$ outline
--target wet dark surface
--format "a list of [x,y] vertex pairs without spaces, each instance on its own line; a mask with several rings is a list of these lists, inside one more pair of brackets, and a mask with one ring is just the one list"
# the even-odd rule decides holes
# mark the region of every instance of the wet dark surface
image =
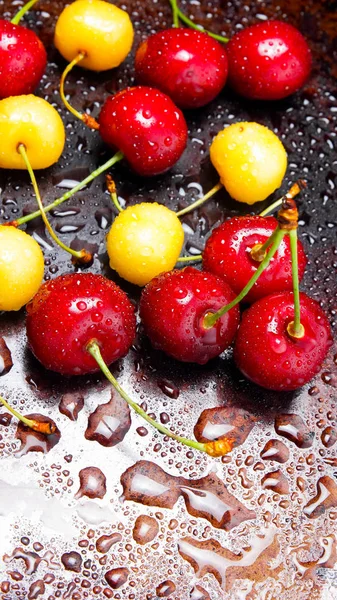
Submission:
[[[147,435],[138,434],[144,423],[121,403],[114,407],[108,383],[100,376],[67,379],[43,370],[26,348],[23,312],[0,314],[0,337],[6,342],[13,366],[2,370],[3,344],[0,350],[1,394],[25,414],[43,414],[55,422],[62,435],[54,446],[39,449],[27,453],[27,430],[19,425],[20,438],[26,449],[20,456],[16,419],[9,420],[1,408],[0,447],[1,456],[0,495],[1,549],[3,560],[0,577],[1,599],[41,598],[153,600],[168,593],[173,600],[230,600],[296,597],[300,600],[337,600],[337,494],[336,417],[337,389],[337,348],[332,349],[316,379],[297,393],[270,393],[247,382],[235,368],[230,351],[204,367],[181,364],[153,350],[141,331],[129,355],[111,370],[136,401],[174,431],[190,436],[223,430],[231,431],[236,442],[231,456],[215,460],[182,447],[147,428]],[[298,177],[307,180],[308,188],[300,197],[300,236],[310,260],[301,287],[322,304],[335,331],[337,304],[336,114],[336,3],[310,1],[181,2],[182,9],[215,32],[231,35],[243,26],[272,17],[288,20],[306,34],[314,54],[314,70],[304,89],[288,99],[273,103],[255,103],[235,97],[227,88],[207,108],[186,112],[189,129],[189,146],[179,163],[166,175],[146,180],[132,174],[125,162],[112,169],[122,205],[155,200],[175,209],[184,207],[217,182],[217,175],[210,163],[208,149],[214,135],[226,125],[241,120],[255,120],[273,129],[281,138],[288,152],[288,168],[281,193]],[[52,46],[54,22],[65,3],[43,0],[24,18],[48,46],[49,67],[38,93],[59,109],[66,125],[67,145],[58,165],[36,174],[45,204],[63,194],[69,178],[77,181],[112,156],[95,132],[87,130],[61,107],[57,84],[65,63]],[[139,289],[120,280],[109,268],[104,239],[115,215],[103,175],[52,214],[51,221],[65,243],[78,247],[85,245],[96,254],[91,269],[115,280],[137,302]],[[152,32],[172,25],[169,1],[126,0],[114,2],[129,11],[137,35],[132,55],[117,70],[99,75],[78,69],[69,76],[67,90],[76,108],[90,111],[95,117],[107,95],[133,83],[133,55],[138,42]],[[221,191],[208,205],[184,218],[186,254],[201,251],[211,229],[226,217],[248,211]],[[0,172],[0,223],[35,209],[34,198],[27,174],[20,172]],[[39,219],[26,228],[40,242],[45,255],[45,279],[74,270],[68,257],[50,239]],[[150,501],[141,493],[122,499],[121,479],[141,462],[146,460],[153,478]],[[80,474],[91,468],[100,470],[107,480],[105,496],[75,498]],[[140,534],[139,518],[147,516],[158,523],[158,534],[148,543]],[[123,418],[118,430],[100,429],[107,407]],[[240,506],[247,519],[230,521],[224,507],[231,497],[235,512]],[[0,12],[9,19],[17,9],[9,0],[0,1]],[[248,210],[259,212],[280,194]],[[69,570],[69,555],[76,558],[76,570]],[[71,407],[71,397],[78,399],[77,410]]]

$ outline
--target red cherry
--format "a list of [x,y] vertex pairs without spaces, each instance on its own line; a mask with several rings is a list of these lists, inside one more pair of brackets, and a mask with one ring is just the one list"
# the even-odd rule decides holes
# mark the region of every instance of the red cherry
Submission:
[[45,70],[47,61],[47,57],[45,49],[41,41],[34,32],[20,25],[15,25],[10,22],[0,19],[0,99],[12,96],[25,95],[32,93],[39,83]]
[[[203,268],[224,279],[232,289],[238,295],[254,274],[260,263],[252,259],[250,252],[255,245],[265,243],[277,226],[277,220],[273,217],[245,216],[232,218],[215,228],[207,241],[203,254]],[[265,296],[279,291],[292,290],[293,285],[292,281],[291,258],[289,237],[285,235],[273,259],[254,285],[243,301],[251,303]],[[299,279],[303,277],[306,264],[306,258],[302,244],[298,241],[298,265]]]
[[284,391],[294,390],[302,386],[313,378],[318,372],[332,342],[331,332],[328,320],[325,314],[318,304],[304,293],[300,293],[301,321],[305,332],[303,338],[294,338],[287,333],[287,326],[294,320],[294,306],[293,293],[285,292],[268,296],[253,304],[248,310],[244,312],[237,336],[234,349],[234,358],[238,367],[246,377],[261,386],[271,390]]
[[218,42],[205,33],[189,29],[179,28],[165,30],[152,35],[139,46],[135,59],[136,76],[140,83],[158,88],[169,96],[181,108],[195,108],[203,106],[212,101],[220,92],[226,83],[228,68],[228,63],[225,50]]
[[206,329],[203,325],[203,319],[207,313],[214,312],[234,299],[234,294],[228,285],[219,278],[209,273],[201,272],[194,268],[188,267],[182,270],[176,270],[162,274],[151,281],[144,289],[141,297],[140,308],[140,315],[146,332],[155,348],[162,350],[177,359],[186,362],[193,362],[204,364],[224,351],[233,341],[239,322],[239,311],[237,306],[219,319],[213,328]]
[[144,176],[157,175],[171,168],[181,156],[186,146],[187,140],[187,126],[183,114],[174,104],[170,98],[161,92],[151,88],[140,86],[126,89],[107,99],[101,111],[99,119],[101,136],[106,143],[122,151],[126,158],[137,173]]
[[64,275],[45,283],[27,307],[27,333],[29,345],[36,358],[47,368],[65,375],[79,375],[100,371],[99,367],[86,348],[89,341],[96,340],[106,363],[110,364],[126,354],[134,340],[136,323],[133,306],[124,292],[114,283],[99,275],[81,273]]
[[237,33],[227,45],[227,51],[229,67],[229,82],[232,88],[239,94],[248,98],[264,100],[275,100],[284,98],[301,88],[309,76],[311,68],[311,54],[308,44],[300,32],[290,24],[275,20],[271,20],[248,27]]

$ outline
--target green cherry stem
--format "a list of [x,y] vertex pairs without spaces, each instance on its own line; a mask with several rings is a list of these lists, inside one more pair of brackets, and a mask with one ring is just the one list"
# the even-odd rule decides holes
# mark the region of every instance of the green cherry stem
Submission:
[[294,321],[289,324],[287,329],[289,334],[291,336],[299,339],[303,337],[305,332],[300,320],[300,301],[299,288],[298,265],[298,257],[297,234],[297,229],[294,229],[289,232],[290,242],[292,269],[293,288],[294,302]]
[[178,28],[179,26],[179,21],[178,10],[177,1],[175,0],[170,0],[171,8],[172,6],[173,22],[173,26],[174,28]]
[[102,357],[98,344],[94,340],[88,344],[87,349],[91,356],[95,359],[105,376],[113,386],[114,388],[133,410],[151,425],[164,434],[184,444],[202,451],[204,451],[205,444],[201,444],[195,441],[183,438],[173,433],[161,424],[156,421],[149,416],[137,403],[133,401],[123,389],[108,368]]
[[250,255],[253,260],[257,262],[262,262],[266,255],[268,250],[278,234],[278,228],[276,228],[264,244],[255,244],[250,251]]
[[260,213],[259,212],[259,216],[263,216],[262,217],[266,216],[271,213],[277,208],[282,205],[282,202],[284,197],[282,197],[273,203]]
[[241,302],[251,289],[262,273],[268,266],[271,260],[275,254],[283,238],[287,233],[278,227],[276,229],[267,241],[266,244],[271,245],[269,250],[252,277],[237,297],[231,302],[214,313],[209,313],[204,317],[203,326],[207,329],[212,328],[218,320],[235,306]]
[[[293,199],[297,195],[306,187],[306,182],[303,180],[299,180],[294,184],[293,184],[288,192],[283,196],[261,212],[259,216],[265,216],[279,207],[282,206],[283,202],[288,199]],[[224,186],[220,181],[206,194],[201,198],[196,201],[190,205],[181,210],[176,212],[177,216],[180,217],[187,214],[191,212],[202,205],[220,190]]]
[[303,180],[299,180],[294,183],[288,192],[260,213],[259,212],[259,216],[265,216],[272,212],[283,204],[284,200],[288,199],[292,199],[296,197],[306,186],[306,182]]
[[[73,195],[85,187],[90,183],[97,177],[109,169],[124,158],[123,153],[119,151],[110,159],[100,167],[95,170],[81,182],[73,188],[67,192],[61,197],[57,199],[52,203],[44,207],[44,211],[47,212],[54,209],[64,202],[71,198]],[[42,211],[38,210],[14,221],[8,224],[18,227],[40,216]]]
[[69,63],[63,72],[61,77],[60,84],[60,95],[63,102],[68,111],[90,128],[95,130],[99,130],[99,123],[91,116],[86,113],[81,113],[71,106],[69,102],[66,97],[64,88],[65,84],[66,78],[73,68],[86,58],[86,52],[79,52],[75,58]]
[[64,88],[66,78],[70,71],[85,58],[85,52],[80,52],[67,66],[63,72],[61,77],[60,84],[60,95],[63,102],[68,111],[81,121],[82,119],[82,114],[73,107],[70,104],[66,98]]
[[223,186],[221,182],[220,182],[214,186],[207,194],[190,205],[183,209],[175,213],[179,217],[180,217],[192,211],[202,205],[209,199],[219,191]]
[[55,432],[56,428],[52,423],[46,421],[44,422],[42,421],[40,422],[34,419],[30,419],[24,416],[10,406],[8,402],[4,398],[0,396],[0,401],[10,413],[14,416],[20,421],[33,430],[45,434],[50,435]]
[[109,173],[106,177],[106,182],[107,188],[110,194],[112,202],[118,211],[119,213],[123,211],[123,209],[120,204],[118,199],[116,187],[115,183],[110,174],[109,176]]
[[13,18],[11,21],[12,24],[17,25],[18,25],[23,16],[39,1],[37,0],[31,0],[25,4]]
[[194,261],[197,262],[202,261],[202,254],[198,254],[200,255],[189,256],[179,257],[177,261],[177,263],[194,262]]
[[92,259],[92,255],[84,249],[76,251],[69,247],[64,244],[58,237],[55,233],[51,226],[45,213],[35,175],[30,163],[25,147],[22,143],[18,146],[18,150],[22,157],[24,161],[28,171],[35,194],[36,198],[43,221],[50,235],[55,242],[57,244],[64,250],[72,255],[76,263],[89,263]]
[[[208,34],[211,37],[223,43],[228,43],[229,38],[216,34],[207,30],[202,26],[195,23],[184,14],[179,8],[176,3],[176,0],[169,0],[172,7],[173,12],[174,22],[175,24],[175,15],[174,11],[176,8],[177,16],[180,20],[191,28]],[[174,24],[174,28],[175,27],[179,26]]]
[[[98,343],[92,339],[87,346],[87,350],[97,363],[105,376],[114,388],[133,410],[149,424],[165,435],[183,444],[184,445],[209,454],[213,456],[217,456],[219,451],[219,444],[214,450],[214,442],[206,443],[200,443],[196,441],[185,438],[175,434],[153,419],[135,402],[128,395],[119,384],[108,368],[103,358]],[[225,452],[225,446],[222,447],[222,452],[227,453],[232,449],[232,444],[229,440],[228,443],[227,452]]]

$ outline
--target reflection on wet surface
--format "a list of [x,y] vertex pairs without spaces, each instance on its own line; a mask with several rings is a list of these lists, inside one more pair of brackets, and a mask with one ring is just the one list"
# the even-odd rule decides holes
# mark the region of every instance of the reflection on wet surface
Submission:
[[[172,430],[202,441],[228,437],[234,440],[234,451],[222,459],[212,460],[163,437],[134,416],[100,376],[68,379],[44,371],[26,349],[23,312],[0,315],[0,392],[21,412],[52,421],[59,429],[47,439],[13,420],[4,410],[0,413],[1,493],[0,511],[2,560],[0,588],[3,599],[97,600],[153,600],[162,596],[178,600],[285,600],[295,597],[299,600],[336,600],[337,446],[336,399],[337,375],[337,348],[329,354],[318,376],[306,388],[293,394],[275,394],[248,383],[235,369],[230,351],[204,367],[180,364],[153,350],[141,331],[129,356],[112,367],[117,378],[143,408]],[[283,18],[298,26],[310,40],[315,62],[312,77],[301,92],[281,102],[260,104],[239,99],[226,88],[207,108],[186,113],[190,139],[184,157],[169,173],[151,180],[134,176],[124,162],[112,169],[122,207],[145,200],[163,203],[175,210],[186,206],[217,183],[217,176],[209,161],[208,150],[212,138],[222,127],[239,120],[255,120],[272,128],[281,137],[288,153],[288,169],[281,192],[299,177],[307,180],[307,191],[300,197],[300,237],[310,258],[302,288],[321,303],[335,329],[337,288],[336,211],[336,93],[332,76],[337,74],[333,42],[336,27],[331,3],[274,1],[180,2],[183,9],[196,21],[220,33],[231,34],[246,24],[270,18]],[[38,32],[48,49],[49,66],[38,93],[57,106],[66,125],[67,145],[59,164],[36,174],[44,201],[49,203],[110,157],[112,152],[61,107],[58,89],[60,74],[65,64],[52,46],[54,23],[66,1],[42,1],[25,16],[24,23]],[[76,248],[85,246],[95,254],[90,270],[113,278],[137,303],[140,290],[122,281],[109,269],[104,239],[116,214],[102,176],[49,216],[64,242]],[[68,77],[67,94],[74,105],[97,116],[104,97],[134,83],[133,53],[118,70],[99,74],[77,69]],[[254,208],[236,204],[222,189],[211,202],[183,219],[185,238],[184,254],[201,252],[211,229],[231,215],[262,211],[276,196]],[[37,208],[25,172],[0,172],[0,223]],[[172,24],[168,1],[116,0],[115,4],[128,8],[135,26],[136,44],[150,33]],[[39,218],[26,227],[44,250],[46,280],[73,269],[69,258],[54,245]],[[0,0],[0,11],[9,20],[17,8],[8,0]]]

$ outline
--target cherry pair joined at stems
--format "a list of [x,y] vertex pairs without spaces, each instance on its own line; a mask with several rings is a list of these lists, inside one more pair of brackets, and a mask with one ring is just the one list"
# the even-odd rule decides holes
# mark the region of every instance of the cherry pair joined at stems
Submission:
[[[131,407],[151,425],[181,443],[216,456],[222,455],[231,450],[234,441],[226,438],[207,444],[201,444],[174,434],[148,416],[125,392],[108,369],[107,364],[116,360],[126,354],[133,340],[135,332],[134,309],[127,297],[116,285],[100,276],[75,274],[62,276],[44,284],[37,295],[28,306],[27,333],[30,348],[45,367],[66,374],[82,374],[97,371],[97,364],[108,379]],[[290,234],[293,261],[294,291],[293,319],[289,320],[289,294],[283,293],[275,296],[276,302],[280,302],[283,312],[285,303],[287,312],[286,331],[282,333],[297,347],[296,353],[314,356],[314,365],[308,369],[311,376],[317,371],[317,360],[322,361],[331,343],[327,321],[318,305],[303,295],[305,328],[300,321],[300,303],[296,264],[297,243],[296,239],[297,211],[292,200],[287,199],[279,215],[279,228],[264,246],[255,250],[261,254],[271,247],[261,264],[265,267],[282,235]],[[217,277],[187,268],[185,272],[193,280],[198,273],[197,299],[202,310],[199,316],[199,328],[204,330],[206,346],[218,344],[219,338],[207,337],[208,333],[239,302],[239,297],[216,313],[205,310],[208,293],[203,296],[202,282],[208,280],[213,288]],[[158,293],[158,282],[154,280],[145,288],[141,304],[141,315],[148,334],[148,322],[144,321],[144,304],[148,303],[149,294]],[[269,304],[274,296],[268,296],[253,306],[244,316],[244,328],[249,320],[248,314],[251,310],[256,312],[260,304]],[[154,327],[158,324],[156,306],[151,304],[151,316]],[[240,328],[235,350],[236,361],[240,364],[240,337]],[[301,375],[297,381],[301,383],[304,373],[297,365]],[[293,381],[283,389],[293,389]],[[28,421],[26,425],[36,428],[36,424]],[[175,272],[160,276],[168,279]],[[313,314],[317,325],[311,323]],[[179,323],[180,330],[186,323]],[[238,316],[233,313],[234,323]],[[315,326],[318,332],[315,339]]]
[[[44,284],[37,295],[27,307],[27,334],[30,348],[45,367],[64,374],[83,374],[96,371],[98,365],[110,382],[133,409],[158,430],[184,444],[205,452],[213,456],[219,456],[231,450],[234,441],[225,438],[209,444],[200,444],[174,434],[148,416],[122,389],[106,365],[125,355],[132,343],[135,333],[134,309],[124,292],[113,283],[100,276],[75,274],[62,276]],[[293,199],[286,198],[279,214],[279,226],[265,244],[254,249],[258,258],[267,253],[256,272],[261,273],[266,267],[283,236],[289,234],[291,243],[294,289],[292,301],[285,292],[275,296],[276,301],[281,303],[283,312],[287,310],[286,326],[283,335],[294,344],[292,351],[297,356],[311,354],[313,364],[307,369],[312,378],[331,344],[326,316],[313,301],[302,295],[305,328],[300,319],[300,303],[297,268],[297,210]],[[232,342],[238,322],[238,313],[232,311],[242,298],[244,293],[218,311],[208,310],[209,294],[205,287],[205,282],[209,282],[214,293],[215,284],[222,281],[212,275],[189,268],[179,274],[190,276],[194,295],[194,305],[197,317],[189,317],[192,328],[198,319],[199,339],[204,336],[206,353],[212,345],[219,354],[224,348],[219,345],[219,332],[216,328],[227,313],[232,312],[231,323],[225,322],[226,346]],[[149,322],[155,328],[159,323],[156,306],[162,306],[157,280],[164,278],[169,279],[175,276],[173,271],[154,280],[144,289],[141,305],[141,316],[146,330],[153,342],[152,333],[149,329]],[[244,316],[243,324],[246,329],[250,311],[256,312],[259,305],[270,303],[274,296],[268,296],[253,306]],[[240,338],[240,326],[237,345],[234,352],[239,365],[243,347]],[[149,306],[149,296],[156,295],[156,304],[150,303],[150,322],[143,307]],[[303,370],[297,365],[299,372],[295,387],[304,383]],[[184,299],[176,287],[169,299],[175,297],[177,302]],[[290,379],[290,383],[282,384],[280,389],[294,389],[294,381]],[[289,320],[289,305],[293,301],[293,319]],[[205,353],[201,361],[194,355],[193,359],[199,362],[206,362]],[[177,324],[181,332],[187,321]],[[247,292],[255,281],[251,281],[243,292]],[[217,331],[217,336],[209,335],[211,330]],[[227,290],[226,284],[222,283],[222,290]],[[34,428],[36,423],[25,423]],[[311,322],[314,314],[316,325]],[[249,378],[249,370],[243,368]]]
[[173,18],[173,27],[178,28],[179,26],[179,20],[193,29],[197,31],[201,31],[207,33],[211,37],[215,39],[220,42],[226,43],[230,40],[228,38],[214,33],[195,23],[184,14],[178,6],[177,0],[169,0],[172,8]]
[[[251,269],[253,275],[236,297],[228,285],[225,277],[220,277],[209,272],[200,272],[191,268],[162,274],[152,280],[143,291],[140,304],[140,316],[146,332],[155,348],[160,349],[179,360],[204,364],[224,351],[233,342],[239,322],[239,314],[236,307],[247,295],[266,270],[286,235],[290,236],[292,275],[290,282],[294,293],[294,318],[287,328],[288,336],[299,338],[304,336],[300,321],[299,285],[297,250],[297,226],[298,212],[293,198],[288,196],[283,198],[283,208],[279,211],[277,227],[263,244],[257,244],[250,249],[255,264]],[[282,279],[280,288],[275,289],[287,290],[286,282]],[[231,271],[230,259],[227,259],[227,270]],[[245,228],[241,231],[245,237]]]
[[173,27],[178,28],[180,20],[186,25],[194,30],[201,31],[226,44],[226,50],[228,61],[228,84],[238,94],[254,100],[279,100],[285,98],[300,89],[309,77],[312,64],[311,51],[300,31],[288,23],[276,20],[269,20],[249,26],[236,33],[232,39],[211,32],[198,25],[184,14],[177,5],[177,0],[169,0],[173,11]]
[[238,296],[230,303],[216,312],[205,317],[204,324],[206,328],[213,327],[219,318],[244,299],[262,274],[266,270],[279,247],[285,235],[289,235],[290,239],[291,257],[293,290],[294,294],[294,320],[288,326],[287,330],[289,335],[293,337],[300,338],[304,336],[304,330],[301,324],[300,319],[299,285],[298,266],[298,242],[297,238],[298,216],[298,212],[295,201],[293,199],[294,192],[298,193],[299,189],[295,183],[294,190],[283,197],[282,208],[278,214],[278,226],[263,245],[259,244],[251,249],[251,255],[253,259],[260,263],[254,274]]
[[[136,78],[141,84],[156,88],[169,95],[179,108],[197,108],[205,105],[217,96],[226,83],[228,72],[230,86],[240,94],[249,98],[271,100],[284,98],[298,90],[305,82],[309,75],[311,67],[311,53],[306,41],[297,29],[287,23],[271,20],[248,27],[235,34],[232,40],[213,33],[196,24],[179,9],[176,0],[170,0],[173,12],[173,28],[155,33],[141,43],[136,52],[135,63]],[[131,34],[129,28],[124,32],[123,41],[126,46],[123,53],[117,52],[115,47],[110,47],[110,55],[117,58],[110,64],[101,64],[102,49],[105,43],[99,13],[107,11],[106,3],[96,0],[88,10],[87,0],[78,0],[62,12],[57,23],[55,35],[55,45],[70,62],[62,75],[60,89],[62,98],[68,110],[90,127],[98,130],[99,124],[89,115],[80,113],[70,105],[65,96],[64,85],[66,77],[75,65],[95,70],[103,70],[121,63],[130,49],[129,39]],[[120,29],[126,26],[125,13],[118,9],[109,16],[113,27],[122,19]],[[69,43],[67,34],[74,16],[79,23],[73,32]],[[91,34],[94,30],[96,47],[92,45]],[[179,28],[179,19],[189,28]],[[219,42],[227,44],[226,52]]]
[[[198,25],[183,13],[177,5],[177,0],[170,0],[173,13],[173,29],[167,29],[151,35],[137,49],[135,60],[136,79],[142,84],[156,87],[170,96],[179,107],[185,109],[198,108],[212,101],[220,92],[225,85],[228,77],[229,86],[241,95],[251,99],[272,100],[285,98],[302,87],[310,74],[311,64],[311,54],[307,42],[296,28],[285,22],[270,20],[247,27],[235,34],[232,39],[216,34]],[[179,28],[179,21],[184,23],[184,28]]]
[[[73,282],[72,276],[65,276],[57,280],[65,283],[62,290],[62,294],[57,297],[58,286],[55,281],[49,282],[42,287],[37,295],[28,307],[27,331],[29,341],[34,353],[46,366],[60,372],[73,373],[87,372],[93,369],[83,357],[83,346],[94,357],[109,380],[123,397],[142,417],[157,428],[156,423],[145,414],[125,393],[108,370],[99,350],[99,345],[93,341],[86,342],[91,328],[95,336],[95,323],[101,323],[103,315],[100,311],[105,309],[104,317],[109,328],[113,323],[113,331],[121,331],[121,335],[116,335],[117,354],[109,332],[109,343],[112,347],[112,351],[108,356],[108,362],[116,360],[125,354],[133,340],[135,323],[132,319],[133,309],[123,292],[117,290],[116,294],[120,305],[116,305],[116,297],[113,301],[115,310],[126,319],[126,311],[129,311],[129,321],[133,321],[127,327],[124,323],[122,328],[113,322],[112,315],[107,316],[104,304],[104,297],[91,308],[91,324],[88,330],[84,328],[76,315],[76,328],[69,318],[66,312],[66,322],[62,324],[62,312],[65,302],[64,297]],[[176,436],[159,424],[159,430],[181,442],[214,455],[231,450],[231,441],[222,440],[215,444],[201,446],[195,442],[186,440],[180,436]],[[202,327],[207,331],[242,299],[243,293],[241,296],[217,313],[213,313],[212,323],[206,320],[211,316],[207,313],[203,320]],[[231,316],[232,321],[230,326],[226,321],[226,330],[230,330],[222,341],[223,345],[216,348],[217,355],[232,342],[238,323],[238,312]],[[87,304],[90,300],[86,287],[81,294],[76,284],[76,307],[71,308],[79,315],[87,310]],[[274,250],[281,233],[277,232],[273,236],[274,244],[257,271],[258,275],[266,267]],[[62,351],[58,351],[56,346],[59,341],[60,331],[69,331],[72,338],[61,342]],[[261,255],[271,243],[273,239],[269,239],[264,247],[258,249]],[[128,340],[121,346],[126,331],[130,330]],[[56,298],[60,304],[55,306],[55,299],[51,292],[56,287]],[[117,287],[109,281],[105,283],[115,292]],[[53,348],[51,362],[46,364],[47,357],[51,355],[51,347]],[[107,345],[107,339],[101,336],[100,343]],[[79,365],[81,360],[84,365],[81,372]],[[214,286],[213,276],[208,276]],[[26,423],[36,429],[36,424]],[[51,299],[48,305],[49,289]],[[226,294],[226,284],[222,284]],[[193,358],[199,362],[195,354]],[[100,335],[103,336],[101,325]],[[250,281],[250,288],[254,282]],[[244,291],[248,291],[249,285]],[[70,360],[73,366],[69,366]],[[39,431],[42,425],[38,425]],[[63,346],[67,348],[66,353]]]
[[[244,375],[259,386],[276,391],[291,391],[303,386],[317,374],[332,343],[329,321],[318,303],[299,291],[297,263],[297,236],[295,228],[284,234],[284,223],[280,222],[280,227],[268,240],[263,250],[270,246],[266,256],[241,294],[222,307],[219,307],[219,293],[224,281],[219,277],[190,268],[160,275],[146,286],[141,297],[140,314],[144,329],[155,348],[164,352],[178,360],[203,364],[226,349],[228,340],[225,336],[230,324],[225,319],[231,315],[255,281],[256,273],[261,274],[266,268],[281,238],[289,235],[292,258],[293,292],[281,291],[262,297],[244,312],[234,343],[234,361]],[[288,224],[292,225],[293,216]],[[260,244],[256,251],[261,251]]]

